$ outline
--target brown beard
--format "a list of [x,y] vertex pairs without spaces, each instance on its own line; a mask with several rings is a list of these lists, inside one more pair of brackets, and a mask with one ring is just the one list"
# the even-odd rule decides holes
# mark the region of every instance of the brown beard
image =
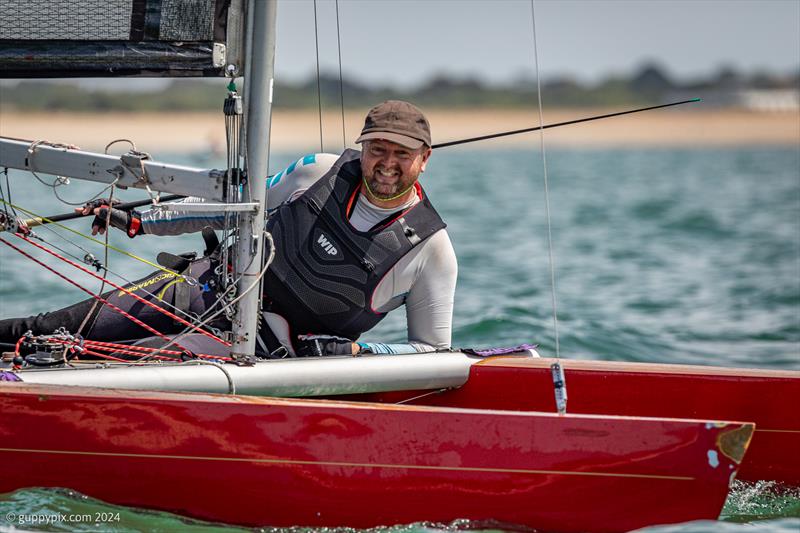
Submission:
[[404,194],[412,187],[415,180],[404,179],[402,175],[397,182],[393,184],[389,192],[384,192],[378,189],[382,188],[382,184],[375,178],[374,173],[368,177],[364,176],[364,181],[371,196],[381,200],[387,200],[395,198],[396,196]]

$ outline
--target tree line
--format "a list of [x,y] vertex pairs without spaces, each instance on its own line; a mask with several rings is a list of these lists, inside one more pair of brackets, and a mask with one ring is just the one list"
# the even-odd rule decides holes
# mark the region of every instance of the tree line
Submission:
[[[521,108],[535,106],[537,101],[535,83],[531,80],[520,80],[502,85],[491,85],[480,79],[437,76],[416,87],[400,90],[389,87],[376,87],[346,77],[341,83],[337,75],[322,74],[318,84],[315,76],[298,83],[276,83],[275,92],[275,109],[317,109],[320,95],[323,110],[339,109],[343,99],[345,107],[360,107],[387,99],[404,99],[412,101],[424,108]],[[542,83],[542,99],[547,107],[598,107],[657,104],[675,94],[703,97],[707,94],[752,89],[800,89],[800,73],[779,75],[763,72],[745,75],[731,68],[722,68],[705,78],[689,81],[675,81],[657,64],[646,64],[628,76],[610,76],[595,83],[585,83],[567,76],[549,79]],[[93,90],[72,84],[45,82],[31,80],[0,88],[0,108],[4,110],[98,112],[110,111],[159,112],[217,111],[226,93],[224,80],[176,79],[159,91]]]

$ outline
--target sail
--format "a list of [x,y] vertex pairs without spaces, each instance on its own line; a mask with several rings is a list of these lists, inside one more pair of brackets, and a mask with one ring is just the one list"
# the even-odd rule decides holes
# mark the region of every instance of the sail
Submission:
[[223,76],[230,67],[238,77],[243,74],[243,20],[244,0],[0,0],[0,78],[106,77],[133,76],[153,77]]

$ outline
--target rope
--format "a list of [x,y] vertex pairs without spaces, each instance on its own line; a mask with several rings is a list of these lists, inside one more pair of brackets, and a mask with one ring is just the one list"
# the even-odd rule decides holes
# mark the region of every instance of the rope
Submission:
[[[72,338],[54,339],[50,336],[49,341],[54,341],[74,349],[76,347],[80,348],[79,353],[86,353],[98,357],[124,363],[131,363],[132,361],[115,357],[109,354],[114,353],[125,355],[129,355],[140,357],[144,354],[150,354],[160,349],[154,347],[136,346],[109,342],[84,339],[79,341]],[[174,350],[162,350],[162,352],[179,357],[152,356],[161,361],[174,361],[187,352]],[[206,354],[199,354],[193,353],[192,355],[199,358],[228,361],[233,360],[229,357]],[[19,356],[19,349],[27,337],[22,337],[15,346],[15,354]],[[205,363],[208,361],[196,361],[199,363]]]
[[116,289],[119,290],[132,297],[137,301],[161,313],[198,333],[210,338],[226,346],[230,346],[230,344],[209,332],[203,330],[165,309],[137,295],[131,291],[111,281],[106,279],[78,264],[38,244],[24,236],[16,233],[15,235],[37,248],[40,249],[91,276],[99,280],[103,280]]
[[[31,238],[34,238],[80,263],[90,264],[96,268],[102,269],[107,274],[111,274],[126,284],[135,284],[133,281],[118,273],[98,261],[96,264],[87,262],[87,256],[94,257],[90,251],[61,235],[48,225],[40,226],[46,229],[58,237],[78,248],[86,254],[83,258],[78,257],[50,241],[31,231]],[[194,315],[180,309],[166,301],[162,301],[162,305],[171,308],[175,313],[179,313],[186,317],[194,319]],[[140,287],[138,290],[147,295],[160,300],[159,296],[151,292],[144,287]],[[107,252],[104,261],[108,262]]]
[[[126,142],[130,144],[131,148],[128,153],[120,157],[120,163],[125,168],[144,185],[153,205],[157,205],[159,201],[159,194],[152,191],[149,185],[150,181],[147,170],[143,161],[151,159],[150,154],[146,152],[138,151],[134,142],[128,139],[120,138],[112,141],[107,144],[104,149],[106,156],[110,147],[119,142]],[[139,175],[137,175],[134,167],[128,164],[125,159],[125,155],[131,155],[137,157]]]
[[321,94],[320,64],[319,53],[319,39],[317,15],[317,0],[314,0],[313,4],[314,12],[315,45],[316,49],[316,68],[318,92],[319,123],[320,133],[320,152],[324,152],[323,143],[322,117]]
[[[275,256],[275,251],[274,240],[269,232],[264,231],[264,235],[270,243],[270,254],[266,261],[264,266],[259,274],[249,287],[236,297],[210,316],[202,320],[196,327],[203,327],[209,322],[217,317],[236,304],[246,295],[256,287],[260,285],[261,280],[267,271]],[[185,330],[176,336],[174,340],[162,348],[167,348],[171,345],[184,337],[189,332]],[[224,295],[222,295],[213,306],[209,307],[209,311],[223,299]]]
[[1,199],[0,200],[2,203],[9,206],[13,209],[18,209],[31,217],[39,218],[46,223],[63,229],[81,237],[89,240],[97,244],[111,249],[132,259],[139,261],[157,269],[162,272],[171,274],[175,276],[183,279],[190,283],[196,283],[196,280],[183,275],[172,270],[135,255],[131,253],[82,233],[67,226],[14,204]]
[[339,9],[339,0],[335,0],[336,16],[337,44],[338,55],[339,77],[341,108],[343,151],[347,148],[345,125],[345,115],[344,100],[343,81],[342,66],[341,45],[340,32]]
[[[540,145],[542,157],[544,185],[545,213],[546,213],[548,244],[551,295],[553,315],[553,325],[554,329],[556,358],[560,358],[560,350],[557,311],[557,304],[555,278],[555,263],[552,239],[548,178],[546,154],[544,138],[544,131],[540,128]],[[531,0],[531,16],[533,35],[534,53],[535,71],[537,90],[539,123],[544,125],[543,114],[542,95],[540,79],[537,41],[536,36],[535,11],[534,0]]]
[[[110,207],[106,211],[104,243],[103,279],[97,294],[103,294],[105,289],[105,279],[108,275],[109,251],[108,247],[110,235],[112,209]],[[98,307],[98,302],[95,300],[75,333],[79,335],[82,334],[83,330],[88,324]],[[114,205],[114,196],[116,180],[111,184],[108,202],[109,207]],[[112,144],[106,145],[106,154],[108,147]]]
[[51,146],[49,147],[77,150],[78,146],[67,144],[55,143],[45,140],[32,141],[27,151],[28,155],[28,171],[41,183],[46,186],[51,188],[54,194],[58,200],[65,204],[75,206],[82,206],[89,202],[98,198],[115,185],[119,178],[109,185],[104,188],[95,195],[87,200],[82,202],[76,203],[66,200],[59,195],[56,188],[70,183],[69,178],[58,175],[53,183],[49,183],[39,176],[34,169],[34,161],[37,153],[36,149],[41,145]]
[[[97,350],[102,350],[140,356],[144,353],[152,353],[158,351],[171,355],[180,356],[186,353],[176,350],[167,350],[160,348],[141,346],[136,346],[107,342],[88,340],[83,340],[84,346],[89,346]],[[199,358],[210,359],[216,359],[230,361],[230,357],[221,356],[201,353],[193,353],[192,355]],[[153,356],[161,360],[167,360],[171,361],[177,359],[174,357],[167,357]]]
[[62,279],[84,292],[88,294],[93,298],[97,299],[112,309],[116,311],[147,331],[165,340],[170,344],[174,344],[183,350],[190,352],[187,349],[160,332],[123,310],[111,303],[106,299],[101,296],[94,293],[75,282],[37,259],[4,239],[0,238],[0,242],[10,247],[24,256],[30,259]]

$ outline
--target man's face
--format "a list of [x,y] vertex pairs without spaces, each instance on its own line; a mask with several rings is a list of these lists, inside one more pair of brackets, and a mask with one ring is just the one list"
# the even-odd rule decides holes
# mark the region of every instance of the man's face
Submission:
[[362,173],[373,195],[378,199],[390,199],[408,189],[418,178],[420,174],[425,168],[432,149],[425,146],[413,150],[392,142],[383,140],[370,140],[365,142],[361,157],[361,165]]

